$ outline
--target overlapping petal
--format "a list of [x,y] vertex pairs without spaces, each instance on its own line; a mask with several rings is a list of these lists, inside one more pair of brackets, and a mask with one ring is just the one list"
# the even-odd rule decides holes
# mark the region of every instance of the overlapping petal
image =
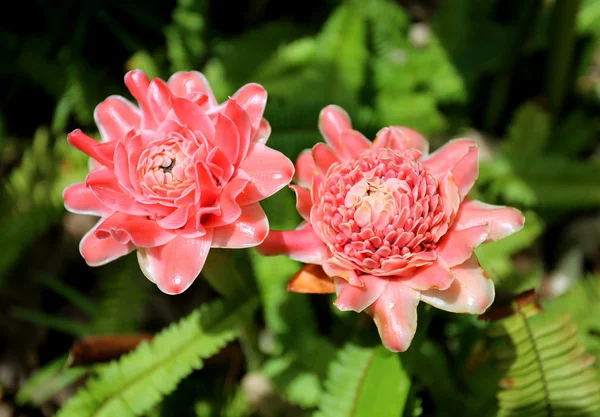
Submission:
[[[372,144],[353,129],[348,113],[336,106],[328,106],[321,111],[318,125],[326,143],[320,143],[300,155],[296,163],[297,186],[292,186],[297,196],[297,208],[306,223],[295,231],[272,231],[258,250],[267,255],[283,254],[300,261],[318,265],[334,280],[338,297],[334,304],[341,310],[366,311],[373,317],[385,346],[392,351],[404,351],[409,347],[417,326],[416,306],[422,300],[438,308],[458,313],[481,314],[494,300],[494,285],[479,265],[472,251],[481,244],[508,236],[521,229],[525,220],[519,211],[508,207],[494,206],[465,199],[478,177],[478,146],[472,140],[454,140],[428,156],[428,141],[417,132],[406,127],[394,126],[381,129]],[[316,288],[320,291],[322,280],[309,279],[298,289]]]
[[111,96],[97,106],[94,116],[104,141],[98,142],[77,129],[68,136],[69,142],[95,161],[85,183],[71,185],[64,193],[66,207],[72,211],[101,216],[100,223],[82,239],[81,253],[90,265],[101,265],[137,249],[140,266],[146,276],[168,294],[180,293],[189,287],[201,270],[211,247],[241,248],[255,246],[264,241],[269,229],[268,221],[259,203],[289,183],[294,173],[294,166],[284,155],[264,145],[270,133],[270,126],[263,116],[267,93],[259,84],[249,84],[241,88],[225,103],[218,104],[205,77],[197,72],[177,72],[166,82],[159,79],[150,80],[142,71],[136,70],[125,75],[125,84],[139,104],[139,108],[121,97]]

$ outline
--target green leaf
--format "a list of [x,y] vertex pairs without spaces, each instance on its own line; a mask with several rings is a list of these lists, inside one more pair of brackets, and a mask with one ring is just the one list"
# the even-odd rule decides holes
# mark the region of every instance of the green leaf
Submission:
[[86,374],[87,370],[83,368],[66,368],[67,355],[54,360],[37,371],[19,390],[16,396],[16,404],[23,405],[29,404],[37,406],[41,405],[60,391],[76,381]]
[[236,329],[251,316],[257,305],[256,299],[250,298],[240,304],[225,305],[221,300],[202,307],[180,321],[166,328],[149,343],[144,342],[132,352],[100,369],[97,376],[90,380],[58,413],[56,417],[102,417],[119,416],[126,417],[143,415],[159,402],[163,396],[173,392],[180,381],[193,371],[202,368],[203,360],[215,354],[238,334]]
[[596,370],[591,367],[595,358],[587,353],[577,340],[577,326],[570,315],[563,314],[557,317],[541,313],[541,308],[535,303],[520,305],[515,302],[514,315],[501,322],[503,333],[497,327],[496,332],[509,334],[511,344],[510,348],[498,348],[497,353],[502,362],[509,363],[510,368],[500,383],[504,389],[498,394],[500,410],[497,417],[522,417],[591,416],[600,414],[600,384]]
[[391,353],[381,346],[373,348],[360,347],[353,344],[348,344],[340,350],[336,359],[330,366],[327,379],[325,384],[326,392],[323,397],[320,408],[314,417],[397,417],[402,415],[410,389],[410,380],[403,368],[397,354]]

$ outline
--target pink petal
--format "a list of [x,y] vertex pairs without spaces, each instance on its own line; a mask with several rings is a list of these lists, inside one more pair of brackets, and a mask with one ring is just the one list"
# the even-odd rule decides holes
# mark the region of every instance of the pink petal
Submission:
[[76,183],[67,187],[63,192],[63,197],[66,209],[74,213],[92,215],[102,217],[107,217],[115,211],[104,205],[84,183]]
[[179,236],[164,245],[145,249],[138,249],[138,260],[141,270],[148,279],[157,284],[160,290],[167,294],[180,294],[188,288],[200,273],[208,255],[212,239],[212,231],[208,230],[206,235],[193,239],[184,238]]
[[350,118],[346,111],[336,105],[329,105],[321,110],[319,117],[319,129],[322,135],[328,144],[335,149],[341,155],[345,148],[341,140],[342,131],[353,129]]
[[327,252],[327,248],[314,232],[310,223],[305,223],[296,230],[286,231],[275,231],[271,230],[262,244],[257,247],[258,251],[264,255],[285,255],[295,260],[306,263],[321,264]]
[[226,104],[223,113],[232,120],[236,127],[239,135],[237,158],[233,161],[236,167],[243,161],[249,149],[252,133],[251,120],[248,113],[243,109],[237,101],[233,99],[229,99]]
[[295,176],[297,181],[299,185],[306,188],[311,189],[312,185],[312,180],[316,170],[317,169],[315,163],[311,150],[304,150],[298,157],[296,161],[295,170],[296,174]]
[[267,101],[267,91],[261,85],[254,83],[249,83],[242,87],[233,95],[233,99],[247,112],[253,132],[258,131]]
[[310,221],[310,212],[313,204],[310,192],[306,189],[302,187],[295,185],[290,185],[290,188],[295,191],[296,197],[296,207],[299,213],[305,221]]
[[164,217],[159,219],[156,221],[157,225],[161,228],[172,230],[181,228],[186,224],[189,218],[190,205],[178,207],[170,213]]
[[482,314],[493,302],[495,295],[494,283],[480,266],[475,255],[474,255],[462,264],[451,268],[455,275],[455,280],[449,289],[443,291],[437,290],[432,290],[421,292],[421,299],[425,302],[437,308],[451,312],[457,313]]
[[263,242],[269,231],[269,224],[266,216],[259,203],[255,203],[242,208],[242,213],[235,222],[225,226],[218,227],[214,229],[212,247],[229,248],[244,248],[256,246]]
[[461,264],[470,258],[475,248],[485,242],[489,235],[489,228],[487,224],[474,226],[467,229],[459,230],[451,228],[441,240],[436,251],[439,257],[444,260],[447,265],[451,267]]
[[101,144],[94,139],[83,133],[80,129],[77,129],[70,133],[69,132],[67,139],[69,143],[77,149],[83,152],[104,166],[112,167],[113,163],[111,150],[113,150],[117,142],[112,142]]
[[269,137],[271,133],[271,127],[267,120],[263,118],[260,123],[258,130],[254,136],[255,137],[250,140],[256,143],[263,144],[267,142]]
[[272,195],[288,184],[292,179],[294,172],[294,167],[291,161],[284,155],[280,152],[261,144],[254,144],[247,156],[242,163],[239,168],[247,174],[251,181],[247,186],[243,193],[237,200],[240,205],[245,205],[262,200]]
[[177,96],[184,97],[187,95],[195,93],[202,93],[208,95],[208,104],[210,108],[218,106],[209,82],[203,74],[197,71],[182,72],[182,71],[172,75],[167,82],[172,92]]
[[465,197],[474,185],[479,173],[479,149],[476,147],[471,147],[467,153],[450,171],[453,176],[460,193],[461,199]]
[[142,112],[141,129],[152,129],[158,125],[155,121],[148,102],[148,89],[150,84],[150,80],[144,72],[140,70],[132,70],[125,75],[125,84],[132,95],[138,102]]
[[167,84],[163,80],[156,78],[150,82],[147,93],[149,106],[154,116],[155,121],[159,125],[164,121],[172,108],[171,101],[172,94]]
[[489,234],[485,242],[489,242],[504,238],[517,232],[522,229],[525,221],[523,214],[518,210],[514,208],[488,204],[475,200],[466,200],[461,205],[454,223],[454,227],[458,230],[470,228],[475,226],[487,224],[489,227]]
[[208,141],[212,141],[215,134],[215,130],[212,122],[204,110],[202,110],[200,106],[186,99],[179,97],[173,97],[171,100],[174,112],[181,123],[187,126],[191,131],[199,131]]
[[354,286],[344,279],[335,277],[334,280],[338,297],[333,304],[341,311],[347,311],[351,310],[357,312],[361,312],[375,302],[384,291],[389,281],[388,279],[369,275],[361,275],[360,278],[363,282],[364,286]]
[[141,121],[140,110],[127,100],[119,96],[110,96],[95,107],[94,114],[94,119],[104,141],[121,140],[132,129],[139,129]]
[[240,136],[238,132],[237,127],[230,118],[219,112],[217,119],[215,129],[215,146],[218,146],[226,155],[232,164],[236,163],[238,159],[238,155],[240,144]]
[[451,173],[447,173],[441,180],[439,186],[440,196],[442,200],[442,208],[444,212],[448,217],[452,220],[459,209],[461,202],[460,194],[459,193],[458,188]]
[[147,248],[164,245],[176,237],[176,234],[159,226],[156,221],[146,219],[136,218],[121,223],[111,228],[111,233],[116,240],[122,243],[131,241],[137,247]]
[[402,283],[416,290],[423,291],[421,290],[437,289],[444,290],[450,287],[454,279],[454,275],[446,264],[442,261],[438,260],[431,265],[418,268],[409,278],[401,278]]
[[248,180],[247,176],[239,176],[229,181],[223,189],[219,198],[219,202],[220,214],[211,216],[208,221],[203,222],[203,226],[209,228],[220,227],[231,224],[239,218],[243,211],[243,209],[237,201],[245,188],[247,188]]
[[390,126],[382,129],[378,132],[370,150],[376,150],[386,148],[400,151],[414,149],[418,150],[421,154],[426,155],[429,149],[429,145],[426,139],[421,134],[414,130],[406,127],[396,126]]
[[402,352],[407,350],[410,345],[416,331],[417,323],[417,313],[416,309],[419,302],[419,293],[398,281],[390,281],[384,291],[368,310],[369,314],[373,317],[383,343],[388,350],[396,352]]
[[101,219],[82,239],[79,246],[80,252],[88,265],[93,266],[100,266],[112,261],[129,253],[136,248],[132,243],[124,244],[119,243],[111,237],[104,239],[98,239],[95,235],[96,227],[105,219]]
[[132,215],[148,215],[147,210],[128,195],[123,192],[119,185],[115,175],[106,168],[102,167],[89,173],[86,182],[86,186],[90,188],[94,195],[105,205],[115,211],[120,211]]
[[477,143],[472,140],[459,139],[451,141],[423,160],[425,166],[434,177],[440,178],[448,173],[473,147],[477,147]]
[[329,168],[332,164],[341,162],[335,150],[329,146],[323,143],[317,143],[312,149],[312,154],[316,167],[322,174],[326,174]]

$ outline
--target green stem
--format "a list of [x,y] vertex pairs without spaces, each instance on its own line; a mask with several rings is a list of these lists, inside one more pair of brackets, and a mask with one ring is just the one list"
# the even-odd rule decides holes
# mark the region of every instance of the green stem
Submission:
[[550,26],[546,76],[545,83],[545,90],[550,110],[555,114],[559,112],[563,101],[567,91],[567,81],[571,67],[576,35],[576,20],[581,0],[556,0],[552,12]]

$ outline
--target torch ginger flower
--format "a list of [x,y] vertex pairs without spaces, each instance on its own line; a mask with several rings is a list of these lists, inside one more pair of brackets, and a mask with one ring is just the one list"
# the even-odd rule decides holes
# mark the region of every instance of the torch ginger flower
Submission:
[[340,310],[366,311],[373,317],[385,346],[391,351],[404,351],[409,347],[417,326],[417,306],[420,300],[443,310],[458,313],[481,314],[492,304],[495,294],[493,283],[481,268],[473,251],[480,244],[503,238],[520,230],[524,223],[524,216],[516,209],[490,205],[465,198],[478,176],[478,147],[472,140],[457,140],[450,142],[433,154],[428,155],[428,143],[419,133],[407,128],[395,126],[381,129],[372,143],[352,127],[347,112],[336,106],[329,106],[321,111],[319,126],[326,142],[315,145],[311,152],[302,153],[296,162],[296,174],[299,185],[292,186],[297,196],[297,208],[305,222],[294,231],[272,231],[258,250],[267,255],[284,254],[296,260],[314,265],[306,266],[290,283],[289,289],[301,292],[337,292],[335,304]]
[[268,232],[268,221],[258,202],[290,183],[294,170],[293,163],[282,154],[265,145],[271,129],[262,117],[267,97],[266,91],[259,84],[247,84],[222,105],[218,104],[206,79],[199,72],[182,72],[174,74],[167,83],[159,79],[150,80],[142,71],[136,70],[125,75],[125,84],[139,104],[139,108],[120,96],[110,96],[96,107],[94,117],[103,139],[99,143],[77,129],[67,136],[72,145],[90,156],[92,169],[84,182],[71,185],[64,192],[65,206],[69,211],[102,217],[96,226],[85,235],[80,244],[80,252],[90,266],[103,265],[136,249],[140,266],[145,275],[165,293],[178,294],[187,289],[201,271],[211,247],[238,248],[255,246],[263,241]]

